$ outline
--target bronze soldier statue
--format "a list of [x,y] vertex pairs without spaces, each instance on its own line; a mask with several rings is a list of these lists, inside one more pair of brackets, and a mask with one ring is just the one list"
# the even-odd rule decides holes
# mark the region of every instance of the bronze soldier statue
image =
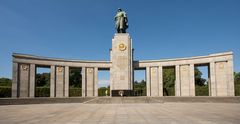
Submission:
[[115,17],[115,27],[117,31],[117,33],[126,33],[126,29],[128,28],[128,21],[126,12],[119,8]]

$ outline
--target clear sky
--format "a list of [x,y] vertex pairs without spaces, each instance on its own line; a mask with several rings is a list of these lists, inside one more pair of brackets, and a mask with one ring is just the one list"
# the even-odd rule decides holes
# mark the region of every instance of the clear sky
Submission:
[[159,59],[198,56],[221,52],[234,51],[234,70],[240,72],[240,66],[240,0],[140,0],[48,0],[0,0],[0,77],[7,77],[11,78],[12,69],[12,53],[15,52],[49,57],[60,58],[88,60],[109,60],[109,48],[111,48],[111,41],[115,32],[114,25],[114,17],[119,7],[127,12],[129,21],[129,27],[128,31],[133,40],[134,54],[134,59],[137,60]]

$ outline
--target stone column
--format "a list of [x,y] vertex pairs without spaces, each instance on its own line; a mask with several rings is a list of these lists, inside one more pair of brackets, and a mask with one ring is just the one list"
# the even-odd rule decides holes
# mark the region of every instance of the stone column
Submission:
[[210,84],[209,84],[211,88],[210,91],[212,91],[208,93],[212,95],[210,96],[216,96],[216,86],[215,71],[215,62],[211,62],[210,65],[210,69],[209,67],[210,71]]
[[64,85],[65,91],[64,90],[65,95],[63,96],[68,97],[69,97],[69,66],[65,66],[65,87]]
[[151,96],[151,90],[150,77],[151,76],[150,73],[150,67],[146,67],[146,84],[147,92],[147,96]]
[[56,97],[63,97],[64,95],[64,67],[60,66],[58,66],[56,70]]
[[159,85],[159,96],[163,96],[163,73],[162,66],[159,66],[158,73],[158,77],[159,83],[158,81]]
[[51,67],[51,71],[50,78],[51,76],[50,83],[50,97],[55,97],[56,95],[55,94],[56,90],[55,81],[56,77],[55,76],[55,71],[56,73],[55,67],[53,64]]
[[29,81],[30,77],[29,79],[30,73],[30,68],[29,64],[20,64],[20,70],[19,68],[20,72],[19,76],[20,78],[19,82],[20,84],[20,97],[29,97],[29,85],[30,79]]
[[98,69],[96,66],[94,69],[94,96],[96,96],[97,98],[98,94]]
[[111,75],[113,75],[112,69],[111,67],[110,70],[110,89],[109,93],[110,91],[110,96],[112,96],[112,89],[114,89],[113,80],[113,76],[112,77]]
[[151,75],[150,80],[150,84],[151,94],[150,92],[151,96],[159,96],[158,92],[159,94],[159,86],[158,75],[159,77],[158,71],[158,67],[151,67],[150,70],[150,74],[151,72],[150,77]]
[[19,73],[18,63],[13,62],[12,69],[12,98],[15,98],[19,96],[18,91],[19,93],[19,89],[18,86],[19,88],[18,84],[19,86],[18,81],[18,71]]
[[31,64],[30,67],[30,88],[29,93],[30,91],[30,97],[35,97],[35,81],[36,69],[35,64]]
[[216,91],[216,96],[228,96],[228,76],[227,78],[228,74],[227,63],[226,61],[222,61],[220,62],[216,62],[215,65],[215,75],[216,85],[217,93]]
[[89,97],[93,97],[94,95],[94,68],[86,68],[86,96]]
[[235,91],[234,86],[234,75],[233,66],[234,68],[233,64],[233,60],[232,59],[227,62],[228,66],[227,68],[228,70],[228,86],[229,84],[228,89],[228,96],[235,96],[235,92],[233,91]]
[[186,64],[188,65],[180,65],[180,80],[181,92],[181,96],[190,96],[190,84],[191,86],[190,77],[190,65]]
[[82,73],[81,71],[82,75],[82,97],[85,97],[86,95],[86,71],[85,73],[86,69],[85,67],[82,67],[82,71],[81,69]]
[[190,75],[190,96],[195,96],[195,76],[194,72],[195,74],[194,64],[190,64],[190,69],[189,67]]
[[176,65],[175,68],[175,96],[181,96],[180,82],[180,72],[179,65]]

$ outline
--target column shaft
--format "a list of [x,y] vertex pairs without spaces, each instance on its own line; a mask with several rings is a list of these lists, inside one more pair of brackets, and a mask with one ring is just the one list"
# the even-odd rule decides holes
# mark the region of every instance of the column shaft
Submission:
[[85,92],[86,88],[86,71],[85,73],[86,69],[85,67],[82,67],[82,73],[81,71],[82,75],[82,97],[85,97],[86,95],[86,90]]
[[56,88],[55,83],[56,76],[55,78],[56,74],[55,75],[56,70],[55,72],[55,67],[53,64],[51,67],[51,71],[50,78],[51,76],[50,83],[50,97],[55,97]]
[[18,71],[19,67],[18,69],[18,63],[13,62],[12,69],[12,97],[14,98],[19,97],[19,89],[18,86],[19,88],[18,83],[18,75],[19,69]]
[[234,86],[234,75],[233,66],[234,68],[233,64],[233,60],[229,60],[227,63],[228,65],[227,70],[228,68],[228,86],[229,84],[228,89],[228,96],[235,96],[235,92],[234,89],[235,91]]
[[211,89],[209,90],[211,90],[210,94],[212,95],[210,96],[216,96],[217,95],[216,92],[217,92],[216,89],[216,80],[215,76],[216,78],[215,69],[215,62],[211,62],[210,65],[210,84],[208,85],[211,85]]
[[65,87],[65,93],[64,91],[65,95],[63,96],[68,97],[69,97],[69,66],[65,66],[65,84],[64,89]]
[[146,84],[147,92],[147,96],[151,96],[151,87],[150,89],[151,85],[150,82],[151,84],[150,79],[150,75],[151,77],[150,72],[150,67],[146,67]]
[[96,96],[97,98],[98,94],[98,69],[96,66],[94,69],[94,96]]
[[190,94],[188,95],[192,96],[195,96],[195,82],[194,69],[194,64],[190,64],[190,71],[189,69],[190,73]]
[[180,71],[179,67],[180,69],[179,65],[176,65],[175,68],[175,78],[176,76],[175,83],[175,96],[181,96],[180,82]]
[[159,85],[159,96],[163,96],[163,73],[162,66],[159,66],[159,70],[158,77],[159,83],[158,81]]
[[36,69],[35,64],[31,64],[30,67],[30,90],[29,88],[30,92],[29,90],[30,94],[29,96],[31,97],[35,97],[35,79]]

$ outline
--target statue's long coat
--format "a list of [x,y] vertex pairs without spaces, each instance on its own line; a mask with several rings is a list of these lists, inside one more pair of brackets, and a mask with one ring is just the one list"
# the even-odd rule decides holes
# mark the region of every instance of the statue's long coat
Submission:
[[117,30],[122,29],[127,29],[128,28],[127,17],[125,12],[123,11],[120,12],[119,11],[115,17],[116,23],[115,27]]

